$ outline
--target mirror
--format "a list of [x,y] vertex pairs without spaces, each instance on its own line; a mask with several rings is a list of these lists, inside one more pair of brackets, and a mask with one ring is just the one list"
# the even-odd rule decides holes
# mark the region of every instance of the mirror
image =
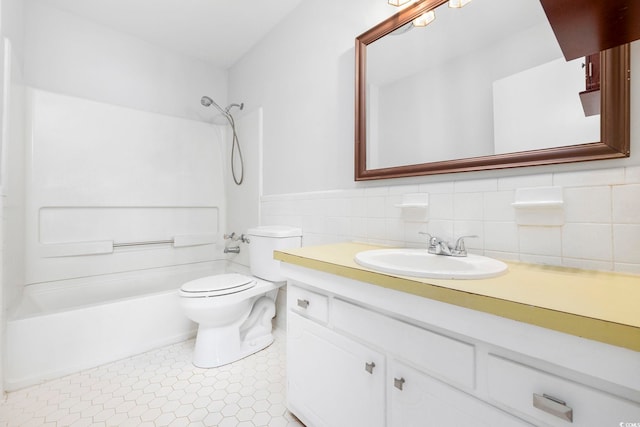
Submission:
[[[446,0],[424,0],[410,6],[356,38],[356,69],[355,180],[365,180],[538,165],[624,157],[629,156],[629,45],[608,50],[600,54],[600,115],[585,116],[579,93],[585,90],[584,58],[566,63],[538,0],[474,0],[462,9],[448,8]],[[413,26],[413,20],[433,9],[437,18],[426,27]]]

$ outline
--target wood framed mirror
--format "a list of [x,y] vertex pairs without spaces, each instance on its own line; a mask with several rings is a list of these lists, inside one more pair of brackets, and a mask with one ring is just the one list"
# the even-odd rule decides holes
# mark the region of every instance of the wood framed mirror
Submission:
[[[524,96],[517,96],[520,87],[514,82],[530,81],[531,71],[556,75],[550,65],[565,61],[558,45],[557,58],[528,68],[513,65],[517,56],[530,62],[537,50],[519,41],[525,39],[521,31],[518,36],[493,33],[495,27],[510,27],[510,31],[528,30],[526,37],[537,44],[543,38],[556,41],[538,0],[525,0],[540,10],[527,11],[526,16],[542,14],[543,23],[522,23],[513,14],[524,8],[522,3],[510,0],[474,1],[461,9],[448,9],[447,0],[423,0],[404,9],[356,38],[355,115],[355,181],[577,162],[628,157],[630,153],[630,85],[629,44],[600,52],[600,114],[596,116],[597,128],[584,134],[585,141],[576,142],[553,127],[568,122],[563,111],[553,113],[561,102],[544,93],[554,92],[566,84],[557,82],[545,83],[545,90],[527,88],[528,92],[542,99],[534,102]],[[476,74],[484,74],[490,88],[483,88],[485,95],[474,95],[456,104],[450,101],[458,96],[447,93],[443,99],[434,95],[444,87],[454,88],[454,92],[466,92],[470,86],[476,86],[474,79]],[[427,73],[416,67],[417,62],[435,64],[442,52],[449,56],[446,70]],[[456,43],[467,54],[475,55],[472,67],[453,60]],[[413,25],[414,20],[433,10],[438,18],[426,27],[418,28]],[[542,148],[519,145],[504,145],[501,141],[518,141],[531,138],[533,144],[542,141]],[[405,33],[428,40],[427,48],[415,47]],[[509,112],[518,112],[531,131],[522,130]],[[505,70],[490,72],[501,57],[509,59]],[[503,45],[490,45],[488,41],[479,41],[483,33],[491,33],[494,41],[499,41]],[[444,150],[448,152],[426,160],[418,152],[426,152],[430,155]],[[485,107],[475,102],[484,96],[492,101]],[[429,99],[430,106],[416,105],[416,99]],[[531,116],[533,110],[546,114],[551,119]],[[385,51],[393,53],[391,58],[373,56]],[[585,86],[584,71],[580,71],[579,85]],[[483,139],[482,148],[470,147],[477,140]],[[399,75],[387,76],[389,70],[402,70]],[[402,153],[406,160],[393,160],[397,153]],[[396,127],[387,129],[385,120],[395,123]],[[535,130],[547,131],[543,136],[535,136]],[[514,108],[503,99],[519,103]],[[479,68],[474,64],[482,64],[483,57],[489,61]],[[550,32],[548,36],[539,34],[544,28]],[[579,104],[578,92],[570,92]],[[446,121],[451,121],[450,127],[441,129]],[[447,134],[457,134],[451,139],[443,139]],[[481,51],[477,43],[484,43],[485,50]],[[376,64],[383,64],[383,72],[376,68]],[[385,145],[384,149],[378,152],[373,148]],[[395,44],[382,48],[392,39]],[[527,137],[519,137],[523,132],[528,132]],[[549,125],[545,120],[555,121]]]

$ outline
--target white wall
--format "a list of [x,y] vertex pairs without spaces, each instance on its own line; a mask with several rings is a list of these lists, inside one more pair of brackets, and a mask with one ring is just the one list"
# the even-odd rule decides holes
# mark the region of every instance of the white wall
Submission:
[[250,110],[260,106],[264,112],[264,193],[269,194],[310,191],[334,188],[353,187],[354,41],[356,36],[390,14],[390,8],[384,1],[356,0],[346,2],[306,0],[252,50],[229,70],[229,99],[241,99]]
[[[280,25],[230,70],[230,96],[251,105],[264,107],[264,196],[261,203],[262,223],[303,226],[305,245],[354,239],[397,244],[423,244],[415,238],[417,231],[426,229],[449,238],[462,234],[478,234],[483,237],[467,245],[477,252],[497,254],[502,258],[640,273],[640,254],[633,244],[640,239],[640,209],[635,201],[640,199],[640,125],[637,112],[640,107],[640,91],[636,86],[640,76],[640,41],[632,45],[631,158],[625,159],[491,171],[355,183],[353,179],[354,38],[395,11],[379,0],[357,0],[345,3],[310,0],[304,2]],[[562,185],[567,202],[564,227],[522,227],[515,223],[510,205],[515,188],[543,186]],[[413,191],[434,193],[427,223],[405,221],[393,206],[401,194]]]
[[114,30],[105,26],[43,4],[36,0],[28,0],[25,4],[25,80],[27,85],[50,91],[153,112],[191,119],[209,121],[212,114],[200,105],[201,95],[211,96],[221,105],[225,105],[227,96],[227,72],[203,61],[161,48],[138,38]]

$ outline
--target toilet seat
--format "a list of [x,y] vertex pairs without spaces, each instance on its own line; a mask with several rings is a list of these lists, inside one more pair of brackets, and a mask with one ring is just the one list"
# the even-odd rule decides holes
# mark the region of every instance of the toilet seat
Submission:
[[190,281],[182,285],[179,293],[181,297],[194,298],[198,298],[222,296],[241,292],[252,288],[257,284],[254,278],[234,273],[229,274],[224,274],[209,276]]

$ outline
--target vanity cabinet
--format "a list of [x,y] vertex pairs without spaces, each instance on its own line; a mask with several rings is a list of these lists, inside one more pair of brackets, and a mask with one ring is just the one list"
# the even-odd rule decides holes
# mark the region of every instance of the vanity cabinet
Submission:
[[390,426],[466,426],[497,427],[504,426],[523,427],[532,425],[515,418],[477,399],[400,362],[394,361],[390,365],[388,383],[393,385],[389,402]]
[[431,376],[427,372],[467,390],[474,389],[474,346],[469,344],[383,315],[335,297],[331,297],[290,283],[288,290],[287,368],[289,409],[310,427],[331,427],[436,426],[440,427],[470,425],[491,427],[510,426],[531,426]]
[[288,398],[290,407],[307,422],[308,426],[327,427],[347,426],[354,427],[384,427],[384,402],[385,360],[383,355],[371,349],[291,312],[288,318],[288,333],[287,346]]
[[[287,303],[287,348],[288,408],[308,427],[400,427],[459,426],[512,427],[537,426],[553,427],[570,426],[590,427],[617,426],[621,423],[640,423],[640,385],[616,384],[614,379],[596,378],[598,369],[589,369],[602,363],[598,356],[600,343],[577,341],[577,345],[568,340],[566,349],[557,344],[555,332],[536,327],[533,333],[520,323],[366,283],[294,266],[282,268],[288,278]],[[616,369],[638,369],[640,354],[632,351],[611,362],[620,364]],[[513,347],[499,345],[486,337],[511,335],[515,331]],[[546,346],[539,355],[532,355],[515,345],[519,339],[536,349],[538,344]],[[581,355],[574,370],[562,365],[576,352]],[[615,355],[618,350],[608,348],[604,350]],[[546,332],[554,335],[545,340]]]

